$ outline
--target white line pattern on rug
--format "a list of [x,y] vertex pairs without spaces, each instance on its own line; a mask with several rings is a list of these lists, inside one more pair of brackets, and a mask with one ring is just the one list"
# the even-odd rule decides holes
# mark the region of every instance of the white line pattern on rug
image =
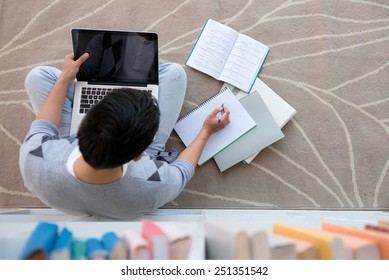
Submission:
[[388,173],[389,167],[389,157],[383,169],[379,178],[376,186],[374,192],[374,198],[373,207],[378,207],[378,198],[380,191],[382,187],[383,181],[385,177]]
[[39,36],[38,36],[33,39],[22,44],[18,45],[13,48],[12,48],[7,51],[0,52],[0,57],[2,57],[9,54],[14,51],[19,50],[28,46],[33,43],[38,41],[51,35],[58,31],[71,26],[74,24],[94,15],[102,11],[108,6],[117,0],[110,0],[104,4],[92,11],[92,12],[88,13],[82,17],[76,19],[67,23],[67,24],[60,26],[48,32],[44,33]]
[[214,199],[226,201],[231,202],[237,202],[244,205],[260,207],[273,207],[276,205],[269,203],[262,203],[260,202],[247,200],[234,197],[228,197],[220,195],[211,194],[185,188],[183,191],[190,194],[198,196],[202,196],[210,199]]
[[0,125],[0,130],[9,138],[19,146],[21,146],[21,144],[22,144],[20,140],[11,134],[11,132],[10,132],[6,129],[4,127],[1,123]]
[[331,195],[337,200],[341,207],[344,207],[344,204],[340,198],[330,187],[323,183],[323,181],[317,176],[311,172],[309,171],[303,166],[281,152],[275,148],[269,145],[268,149],[283,158],[288,162],[294,166],[299,169],[312,178],[321,186]]
[[293,191],[297,193],[305,198],[309,201],[315,206],[313,207],[320,207],[320,205],[310,196],[304,192],[299,189],[299,188],[288,182],[278,175],[271,170],[255,162],[251,162],[250,164],[266,173],[276,179],[284,185],[291,189]]
[[29,192],[25,191],[24,192],[20,191],[11,191],[1,186],[0,187],[0,194],[13,195],[18,196],[31,197],[35,198],[36,196],[33,194]]
[[4,50],[8,48],[10,46],[18,39],[23,36],[30,27],[39,17],[58,3],[62,1],[63,0],[57,0],[55,1],[54,1],[37,13],[24,27],[21,31],[17,33],[17,35],[12,38],[9,42],[0,49],[0,53]]

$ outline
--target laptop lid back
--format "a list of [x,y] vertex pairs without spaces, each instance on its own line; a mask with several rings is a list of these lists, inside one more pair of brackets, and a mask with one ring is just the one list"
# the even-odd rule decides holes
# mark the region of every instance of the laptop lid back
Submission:
[[159,80],[158,71],[158,37],[156,33],[142,32],[111,31],[106,30],[73,29],[71,32],[72,36],[73,48],[74,54],[76,59],[87,51],[90,55],[87,61],[82,64],[77,75],[77,81],[86,81],[91,84],[131,85],[136,86],[145,86],[148,84],[153,84],[158,85]]

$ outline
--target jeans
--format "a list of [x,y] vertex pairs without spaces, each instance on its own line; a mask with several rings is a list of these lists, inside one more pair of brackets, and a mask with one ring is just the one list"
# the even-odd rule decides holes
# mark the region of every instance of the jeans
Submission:
[[[151,155],[155,155],[160,151],[164,151],[166,143],[170,135],[179,116],[183,103],[185,95],[187,82],[186,74],[184,70],[180,65],[172,63],[167,63],[159,66],[159,89],[158,104],[160,111],[160,119],[159,128],[152,143],[146,151]],[[25,84],[29,98],[35,113],[38,112],[46,100],[61,72],[59,69],[48,66],[40,66],[31,70],[26,77]],[[60,137],[65,138],[69,138],[70,128],[72,113],[72,107],[74,95],[74,82],[68,89],[67,94],[62,111],[62,116],[60,124],[58,128]]]

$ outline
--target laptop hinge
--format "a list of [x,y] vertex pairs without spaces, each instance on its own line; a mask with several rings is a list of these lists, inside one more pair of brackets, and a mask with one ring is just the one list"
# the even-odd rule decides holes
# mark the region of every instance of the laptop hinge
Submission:
[[100,85],[117,86],[125,86],[142,87],[147,87],[147,85],[142,84],[124,83],[111,82],[93,81],[89,81],[88,84],[91,85]]

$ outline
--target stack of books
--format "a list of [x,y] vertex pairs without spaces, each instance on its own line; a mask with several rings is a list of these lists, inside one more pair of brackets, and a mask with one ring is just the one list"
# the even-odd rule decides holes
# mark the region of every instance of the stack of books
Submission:
[[[240,162],[249,164],[258,154],[262,150],[284,137],[281,129],[296,113],[295,109],[257,77],[267,57],[270,50],[268,46],[221,23],[209,19],[204,26],[186,62],[187,65],[216,79],[225,82],[220,92],[208,98],[198,106],[178,120],[174,129],[186,146],[192,142],[200,130],[203,122],[209,113],[217,106],[226,106],[231,112],[229,125],[211,136],[207,143],[198,163],[202,165],[212,158],[216,161],[217,166],[222,172]],[[235,96],[239,101],[230,99],[231,94]]]
[[360,228],[324,222],[320,229],[306,228],[300,226],[290,225],[282,223],[274,223],[271,231],[263,230],[250,226],[222,223],[206,223],[205,228],[206,250],[208,259],[243,259],[247,260],[251,259],[274,260],[389,260],[389,221],[381,221],[376,225],[367,224],[362,228]]
[[151,220],[143,219],[141,222],[141,231],[139,232],[129,228],[120,233],[112,231],[107,231],[101,237],[77,238],[72,231],[65,227],[61,228],[55,223],[42,222],[38,223],[26,242],[20,255],[20,259],[27,260],[117,260],[183,260],[188,258],[192,243],[192,236],[180,227],[170,224],[159,225]]

